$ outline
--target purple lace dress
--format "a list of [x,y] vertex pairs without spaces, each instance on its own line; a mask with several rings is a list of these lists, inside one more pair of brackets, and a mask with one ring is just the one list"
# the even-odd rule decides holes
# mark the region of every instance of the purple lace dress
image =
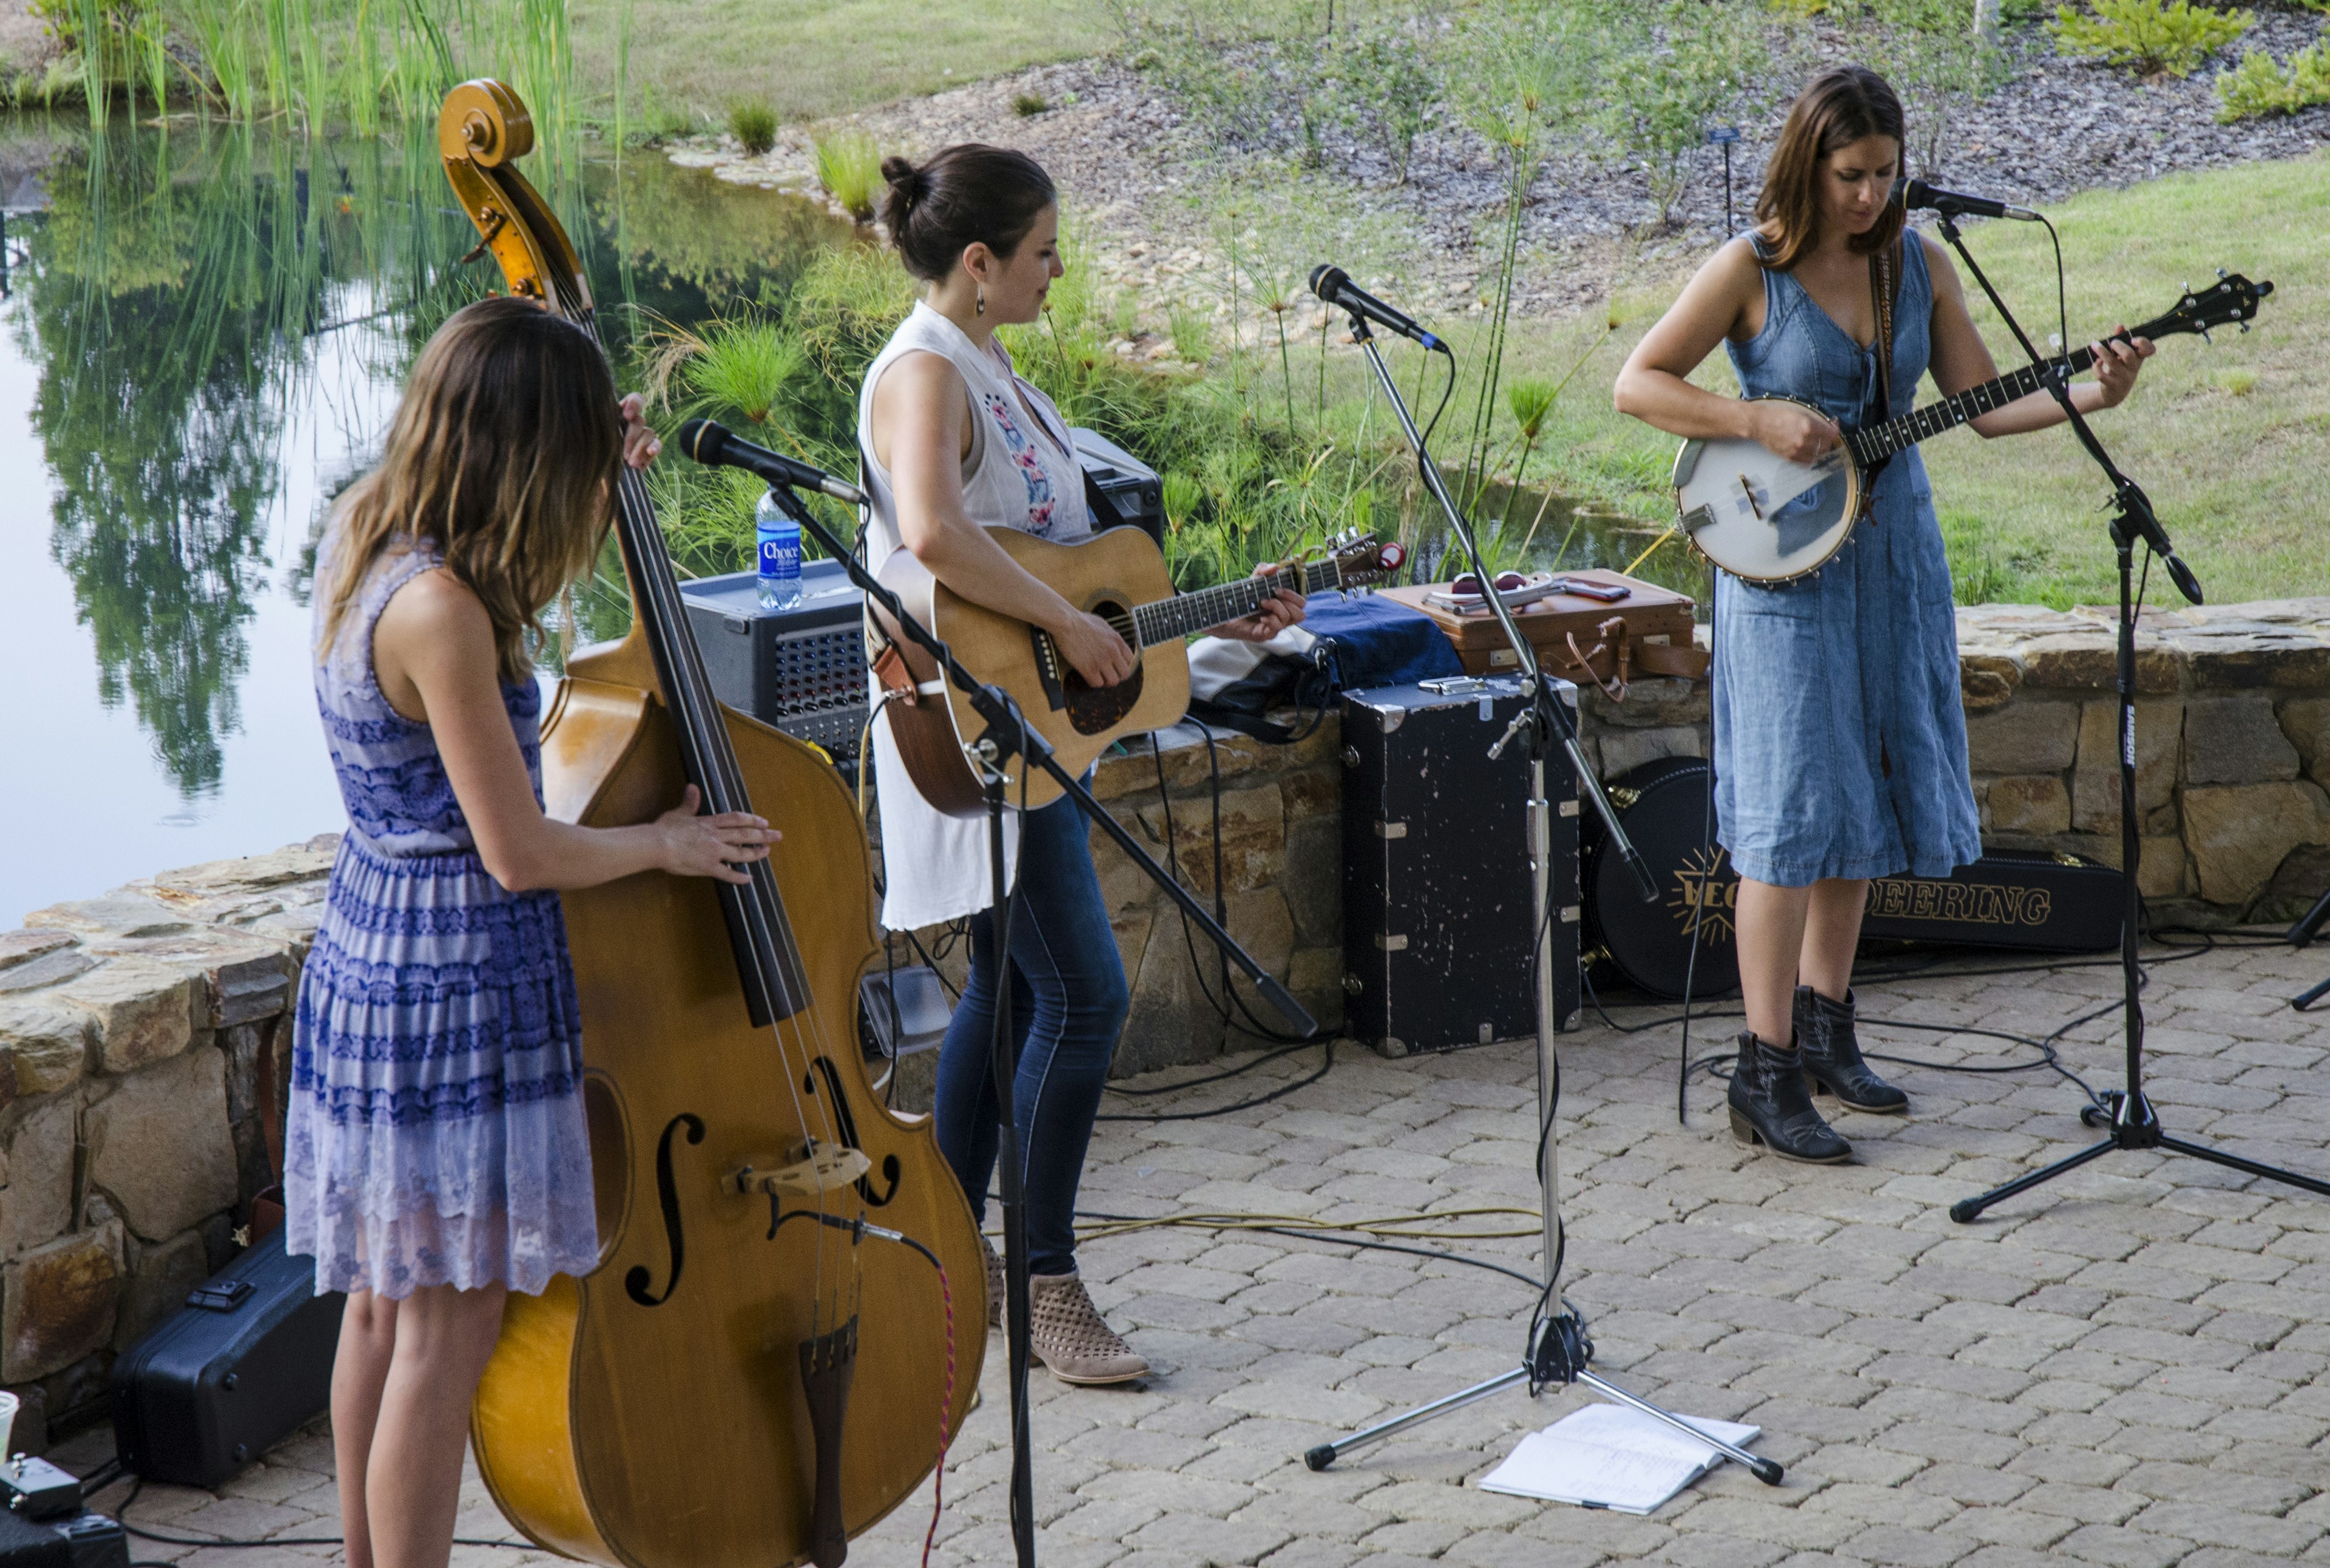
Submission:
[[[438,1284],[469,1289],[496,1282],[538,1294],[554,1275],[587,1273],[598,1254],[582,1090],[579,1013],[559,900],[555,892],[508,893],[485,871],[427,726],[397,715],[376,685],[370,653],[374,622],[397,588],[441,562],[425,548],[386,553],[370,573],[333,649],[319,651],[316,678],[320,713],[350,822],[332,870],[326,915],[299,982],[286,1142],[287,1239],[289,1250],[316,1257],[317,1291],[364,1289],[394,1299]],[[540,800],[539,689],[531,679],[503,686],[504,700]]]

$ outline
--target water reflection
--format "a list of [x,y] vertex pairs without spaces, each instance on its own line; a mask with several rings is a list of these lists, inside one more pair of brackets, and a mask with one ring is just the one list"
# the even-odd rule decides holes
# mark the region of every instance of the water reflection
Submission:
[[[37,379],[27,404],[44,475],[11,451],[0,470],[14,498],[49,495],[48,556],[63,580],[19,572],[0,582],[0,617],[64,589],[93,649],[95,708],[132,712],[178,808],[147,815],[197,830],[231,776],[248,712],[263,703],[313,710],[302,671],[282,670],[258,690],[251,644],[258,620],[303,614],[313,535],[329,499],[369,461],[412,356],[448,313],[499,284],[489,261],[463,264],[476,233],[453,205],[429,134],[331,143],[181,119],[165,128],[122,123],[101,134],[66,119],[0,122],[0,189],[45,195],[45,212],[8,217],[9,356]],[[805,202],[731,187],[650,155],[615,161],[585,149],[564,161],[575,177],[547,191],[582,251],[619,366],[643,322],[693,323],[743,304],[776,302],[813,248],[848,233]],[[70,764],[104,719],[80,698],[43,711],[40,754]],[[274,842],[212,842],[189,841],[111,879],[195,859],[267,849]],[[68,803],[99,822],[137,793],[84,779]],[[0,918],[39,898],[97,890],[104,872],[60,888],[18,888],[12,864]],[[57,678],[86,694],[90,673],[66,666]],[[283,839],[335,825],[287,821]]]

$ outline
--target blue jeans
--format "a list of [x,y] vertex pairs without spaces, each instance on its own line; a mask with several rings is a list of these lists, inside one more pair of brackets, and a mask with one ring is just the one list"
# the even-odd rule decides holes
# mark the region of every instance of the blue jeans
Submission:
[[[1023,816],[1009,965],[1012,1021],[1018,1041],[1013,1120],[1021,1145],[1028,1250],[1032,1272],[1060,1275],[1075,1269],[1073,1217],[1083,1165],[1108,1069],[1130,1002],[1125,978],[1091,858],[1085,823],[1075,803],[1065,799]],[[998,967],[993,909],[971,917],[971,972],[939,1051],[934,1112],[937,1141],[982,1221],[999,1148],[999,1107],[990,1060]]]

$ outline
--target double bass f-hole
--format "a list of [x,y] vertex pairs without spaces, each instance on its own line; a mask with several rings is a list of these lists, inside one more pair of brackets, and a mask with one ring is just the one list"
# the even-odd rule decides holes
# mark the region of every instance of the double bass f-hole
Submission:
[[[833,1110],[835,1128],[841,1145],[848,1149],[860,1149],[858,1131],[837,1069],[828,1056],[820,1054],[812,1059],[813,1072],[804,1075],[804,1089],[812,1097],[819,1093],[820,1078]],[[895,1154],[884,1155],[880,1171],[886,1185],[877,1195],[870,1174],[858,1177],[854,1184],[861,1199],[871,1207],[887,1206],[896,1195],[901,1172],[900,1163]]]
[[689,1145],[701,1144],[706,1132],[703,1120],[693,1114],[682,1112],[668,1124],[658,1140],[656,1162],[658,1198],[669,1253],[669,1271],[661,1295],[652,1293],[649,1288],[652,1274],[645,1265],[635,1266],[625,1275],[625,1291],[633,1303],[653,1308],[668,1300],[679,1283],[685,1262],[685,1236],[673,1164],[674,1134],[684,1131]]

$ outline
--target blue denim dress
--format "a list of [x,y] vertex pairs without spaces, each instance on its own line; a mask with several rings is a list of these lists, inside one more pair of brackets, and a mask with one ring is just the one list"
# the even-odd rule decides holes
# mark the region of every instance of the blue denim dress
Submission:
[[[1768,587],[1716,573],[1713,708],[1719,835],[1741,875],[1778,887],[1901,873],[1937,878],[1980,857],[1979,820],[1971,788],[1949,571],[1922,461],[1915,447],[1894,456],[1875,484],[1873,510],[1835,557],[1814,576]],[[1877,402],[1878,356],[1842,330],[1790,273],[1765,270],[1765,325],[1749,341],[1726,344],[1745,395],[1786,394],[1812,404],[1852,429]],[[1932,288],[1922,242],[1907,235],[1892,355],[1892,415],[1909,411],[1929,359]]]

